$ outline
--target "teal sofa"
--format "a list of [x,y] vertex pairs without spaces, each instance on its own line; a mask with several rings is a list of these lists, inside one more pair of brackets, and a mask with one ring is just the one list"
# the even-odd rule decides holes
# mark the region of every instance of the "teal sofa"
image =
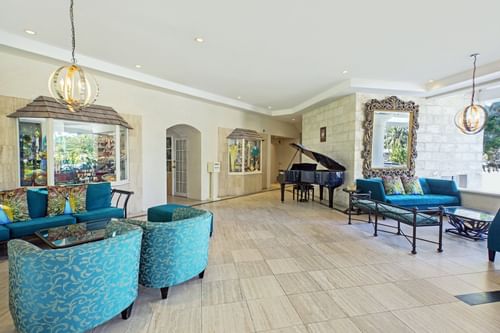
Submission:
[[[66,225],[84,222],[91,224],[97,221],[109,218],[122,218],[126,217],[126,209],[129,197],[133,192],[112,189],[110,182],[88,184],[86,198],[86,212],[77,214],[60,215],[51,217],[47,216],[48,191],[42,188],[30,189],[27,192],[28,208],[31,220],[23,221],[0,225],[0,241],[4,241],[15,238],[19,238],[32,235],[38,230]],[[124,200],[121,200],[122,208],[112,207],[112,198],[114,194],[124,195]]]
[[361,193],[370,193],[371,199],[402,207],[424,209],[435,208],[441,206],[461,206],[461,201],[460,193],[454,181],[450,180],[426,178],[419,178],[424,195],[387,195],[385,192],[383,182],[381,178],[371,178],[369,179],[356,179],[356,188]]
[[159,288],[163,299],[167,298],[169,287],[182,283],[196,276],[203,279],[204,271],[208,263],[208,255],[212,213],[202,210],[186,207],[180,207],[173,211],[171,221],[156,222],[127,220],[127,222],[142,227],[143,233],[139,279],[140,284],[149,288]]
[[85,332],[111,319],[121,313],[124,320],[129,317],[138,292],[138,278],[142,229],[129,224],[113,220],[106,226],[108,238],[98,241],[63,249],[43,250],[32,244],[20,239],[8,241],[9,271],[9,308],[16,330],[21,333],[48,333]]
[[488,241],[487,241],[489,256],[489,260],[494,263],[495,258],[495,254],[500,251],[500,209],[499,209],[494,219],[491,223],[488,232]]

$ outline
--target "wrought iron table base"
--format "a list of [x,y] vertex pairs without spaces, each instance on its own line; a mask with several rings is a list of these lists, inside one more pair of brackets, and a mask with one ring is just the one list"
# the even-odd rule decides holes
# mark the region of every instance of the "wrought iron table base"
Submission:
[[448,215],[449,223],[455,228],[450,228],[446,229],[446,233],[447,232],[459,235],[476,241],[479,240],[483,240],[487,238],[490,222],[483,221],[479,221],[462,217],[458,217],[453,215]]

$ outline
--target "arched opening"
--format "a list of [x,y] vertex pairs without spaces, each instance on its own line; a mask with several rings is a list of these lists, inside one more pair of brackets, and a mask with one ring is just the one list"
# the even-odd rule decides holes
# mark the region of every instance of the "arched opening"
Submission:
[[166,180],[167,194],[167,201],[174,202],[184,198],[188,199],[197,200],[201,200],[201,132],[197,129],[189,125],[183,124],[180,124],[170,127],[166,131],[166,145],[167,149],[166,156],[167,182]]

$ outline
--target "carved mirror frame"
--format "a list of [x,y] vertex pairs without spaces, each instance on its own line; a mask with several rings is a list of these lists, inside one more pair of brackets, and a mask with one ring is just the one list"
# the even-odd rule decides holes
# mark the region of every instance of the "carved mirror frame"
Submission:
[[[363,177],[368,178],[387,176],[414,176],[415,172],[415,160],[417,156],[416,144],[417,132],[419,126],[418,119],[419,106],[412,101],[403,101],[394,95],[382,100],[372,99],[365,103],[365,119],[363,123],[364,132],[362,158],[363,160]],[[409,136],[409,147],[407,167],[381,168],[372,168],[372,148],[374,113],[374,111],[391,111],[406,112],[410,113]]]

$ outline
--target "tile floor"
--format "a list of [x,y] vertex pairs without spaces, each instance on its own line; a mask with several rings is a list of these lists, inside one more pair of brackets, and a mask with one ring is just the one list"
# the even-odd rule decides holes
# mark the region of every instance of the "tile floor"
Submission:
[[[126,321],[116,318],[93,330],[94,333],[108,332],[131,333],[140,332],[213,333],[265,332],[269,333],[398,332],[500,332],[500,302],[469,307],[453,296],[458,294],[500,289],[500,264],[488,263],[485,242],[475,242],[448,235],[444,235],[444,253],[438,254],[434,244],[418,243],[418,255],[411,255],[409,245],[403,237],[380,233],[378,238],[372,237],[372,226],[361,221],[347,226],[347,218],[343,214],[316,203],[297,203],[288,198],[283,205],[279,200],[279,192],[274,191],[200,206],[213,211],[215,218],[215,232],[211,242],[209,265],[203,280],[197,278],[171,289],[167,300],[161,300],[159,290],[141,289],[131,318]],[[2,260],[0,267],[0,332],[14,332],[8,308],[7,277],[8,273],[7,260]],[[424,236],[433,237],[436,230],[427,229]]]

